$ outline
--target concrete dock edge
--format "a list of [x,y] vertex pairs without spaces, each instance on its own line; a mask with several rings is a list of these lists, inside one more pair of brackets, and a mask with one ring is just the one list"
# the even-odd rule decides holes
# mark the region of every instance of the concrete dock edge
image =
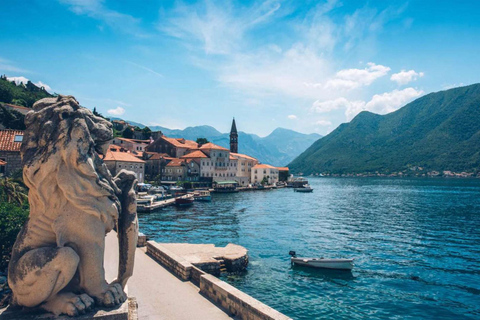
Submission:
[[154,241],[147,241],[147,253],[155,260],[176,276],[184,281],[190,281],[200,288],[200,293],[216,304],[228,313],[236,318],[247,320],[285,320],[292,319],[283,314],[214,276],[203,271],[199,268],[193,265],[181,257],[175,254]]

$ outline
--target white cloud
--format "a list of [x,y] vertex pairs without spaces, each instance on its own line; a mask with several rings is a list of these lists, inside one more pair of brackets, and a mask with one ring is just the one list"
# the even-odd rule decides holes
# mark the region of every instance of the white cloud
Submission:
[[369,62],[366,68],[362,69],[346,69],[338,71],[333,79],[328,80],[325,85],[325,88],[330,89],[345,89],[349,90],[357,88],[363,86],[367,86],[377,79],[384,76],[388,74],[391,69],[388,67]]
[[345,112],[347,120],[351,120],[359,113],[364,110],[379,114],[386,114],[398,110],[398,109],[414,99],[424,94],[424,91],[415,89],[410,87],[402,90],[395,90],[381,94],[374,95],[370,101],[362,105],[360,104],[352,104],[347,108]]
[[296,120],[297,118],[297,116],[295,115],[288,115],[287,118],[291,120]]
[[424,94],[423,90],[417,90],[412,87],[401,90],[395,90],[381,94],[375,94],[369,102],[361,101],[351,101],[343,97],[334,100],[322,101],[317,100],[313,104],[311,110],[317,113],[326,113],[335,110],[344,109],[347,120],[349,121],[362,111],[368,111],[380,114],[386,114],[395,111],[412,100]]
[[329,126],[333,124],[330,121],[326,120],[320,120],[316,122],[316,125],[323,126]]
[[[21,76],[17,77],[7,77],[7,80],[12,81],[14,81],[17,85],[21,83],[26,84],[27,84],[28,81],[31,81],[28,78]],[[45,90],[51,93],[53,92],[50,86],[46,84],[41,81],[39,81],[34,83],[38,88],[44,87]]]
[[409,82],[417,80],[419,78],[424,76],[424,72],[415,72],[414,70],[410,70],[408,71],[402,70],[401,72],[393,74],[389,79],[395,82],[399,85],[404,85],[409,83]]
[[160,77],[163,77],[163,75],[145,66],[129,61],[124,61],[127,63],[132,65],[136,67],[147,71]]
[[350,101],[343,97],[341,97],[334,100],[322,101],[318,100],[313,103],[311,110],[317,113],[327,113],[334,110],[341,109],[347,109],[357,107],[365,103],[362,101]]
[[190,42],[195,42],[201,45],[206,54],[227,54],[236,51],[239,43],[247,31],[258,25],[268,21],[281,7],[280,3],[276,1],[266,1],[247,8],[235,8],[230,2],[221,2],[222,6],[216,4],[210,1],[206,1],[196,5],[186,5],[177,3],[174,13],[159,25],[160,30],[174,37]]
[[22,76],[18,76],[20,77],[7,77],[7,80],[12,81],[14,81],[16,85],[19,85],[21,83],[25,84],[30,80]]
[[37,81],[39,82],[33,83],[37,86],[41,88],[42,87],[44,87],[45,90],[49,92],[52,92],[52,90],[50,86],[46,84],[41,81]]
[[69,6],[71,11],[78,15],[86,15],[92,18],[103,22],[114,29],[120,30],[122,32],[134,35],[140,37],[146,37],[147,35],[140,29],[140,19],[134,18],[133,16],[121,13],[110,9],[105,6],[103,0],[59,0],[60,2]]
[[125,109],[121,107],[118,107],[114,109],[110,109],[106,112],[109,114],[117,116],[123,115],[125,113]]

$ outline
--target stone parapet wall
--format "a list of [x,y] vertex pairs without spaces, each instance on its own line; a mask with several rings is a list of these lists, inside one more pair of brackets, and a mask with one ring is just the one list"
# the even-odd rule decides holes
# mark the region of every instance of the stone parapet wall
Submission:
[[190,281],[197,286],[200,287],[200,280],[201,276],[206,274],[204,271],[194,266],[193,266],[190,273]]
[[206,296],[219,305],[231,315],[244,320],[289,320],[290,318],[283,314],[257,300],[223,281],[209,274],[205,274],[200,277],[200,293]]
[[[192,264],[169,250],[165,247],[153,241],[147,241],[147,253],[176,276],[185,281],[189,280],[200,288],[200,293],[204,295],[223,309],[230,315],[243,320],[291,320],[290,318],[221,280],[208,273],[217,271],[217,263],[210,262],[203,265],[200,263],[196,264]],[[248,263],[248,256],[236,259],[225,259],[225,265],[229,264],[232,270],[246,266]],[[218,273],[221,264],[218,260]]]
[[172,252],[167,249],[168,248],[163,247],[154,241],[147,241],[147,253],[153,257],[154,259],[165,267],[171,272],[178,277],[184,281],[190,280],[190,275],[193,265],[181,257],[176,255]]

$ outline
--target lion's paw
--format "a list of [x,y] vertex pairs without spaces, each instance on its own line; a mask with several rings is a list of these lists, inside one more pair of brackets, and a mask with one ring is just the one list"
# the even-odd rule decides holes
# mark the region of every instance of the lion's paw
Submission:
[[91,297],[86,294],[76,295],[72,293],[62,293],[57,295],[45,303],[42,308],[53,313],[57,315],[64,314],[71,316],[76,316],[84,313],[90,310],[94,307],[94,301]]
[[101,305],[105,306],[106,307],[112,307],[119,304],[123,303],[127,298],[127,297],[123,290],[122,286],[118,283],[113,283],[108,286],[108,287],[106,291],[99,297],[97,297],[97,302]]

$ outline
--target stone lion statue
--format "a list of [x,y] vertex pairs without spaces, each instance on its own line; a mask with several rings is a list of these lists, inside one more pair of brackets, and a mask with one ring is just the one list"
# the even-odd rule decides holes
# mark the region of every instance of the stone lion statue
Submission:
[[[83,107],[71,96],[59,96],[55,98],[47,98],[36,102],[25,118],[26,128],[21,149],[24,168],[24,180],[29,189],[30,216],[18,236],[14,246],[8,272],[9,284],[13,292],[12,305],[28,307],[38,307],[57,314],[78,315],[90,309],[95,305],[110,307],[120,304],[126,300],[124,289],[127,281],[132,274],[138,229],[134,188],[137,182],[134,172],[123,170],[113,178],[100,157],[105,155],[113,136],[111,123],[100,117],[94,116],[91,111]],[[118,277],[110,284],[106,282],[103,266],[105,235],[113,229],[117,230],[120,248]]]

